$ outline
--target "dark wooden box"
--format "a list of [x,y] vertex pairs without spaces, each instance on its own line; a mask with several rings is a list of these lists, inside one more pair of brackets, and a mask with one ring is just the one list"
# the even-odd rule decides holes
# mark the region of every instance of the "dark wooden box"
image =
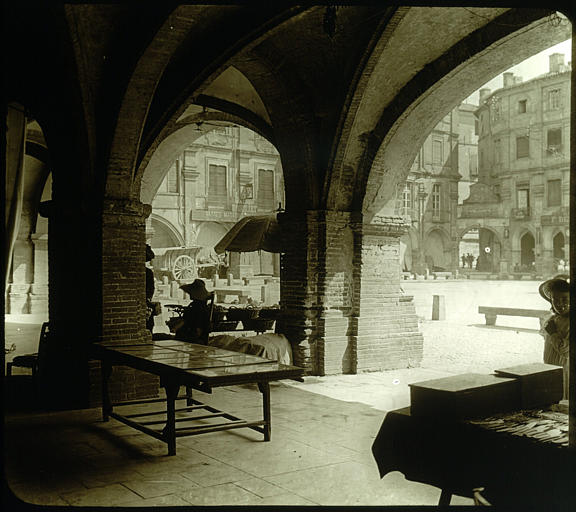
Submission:
[[533,408],[548,405],[559,402],[562,398],[563,394],[563,368],[560,366],[551,365],[543,363],[530,363],[497,370],[495,372],[498,376],[515,378],[518,380],[520,396],[520,406],[523,408]]
[[489,415],[499,411],[512,410],[519,407],[520,402],[518,384],[515,379],[492,375],[469,373],[410,384],[411,402],[411,414],[416,415],[455,419]]

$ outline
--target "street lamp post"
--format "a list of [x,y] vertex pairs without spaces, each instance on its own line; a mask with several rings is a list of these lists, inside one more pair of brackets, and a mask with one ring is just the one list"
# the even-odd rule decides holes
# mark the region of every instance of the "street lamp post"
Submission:
[[426,192],[424,183],[419,183],[418,188],[418,193],[417,193],[419,208],[419,253],[418,258],[417,273],[421,275],[426,275],[426,268],[424,244],[424,228],[425,206],[426,199],[428,194]]

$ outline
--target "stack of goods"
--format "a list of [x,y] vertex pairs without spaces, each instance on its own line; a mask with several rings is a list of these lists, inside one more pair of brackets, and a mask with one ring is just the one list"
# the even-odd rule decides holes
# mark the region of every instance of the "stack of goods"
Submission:
[[241,321],[244,329],[259,332],[264,332],[268,330],[271,330],[280,312],[279,306],[262,308],[252,305],[248,305],[244,307],[232,307],[228,309],[226,317],[229,320],[234,320]]
[[539,442],[548,443],[561,447],[567,447],[569,442],[568,433],[568,415],[558,412],[531,409],[509,413],[496,414],[487,418],[468,420],[469,423],[491,431],[500,432],[516,436],[524,437],[536,440]]
[[534,363],[497,370],[494,375],[489,375],[470,373],[410,384],[411,400],[411,414],[418,416],[436,416],[448,419],[459,419],[488,416],[497,412],[517,410],[548,405],[559,402],[562,397],[563,376],[561,367],[539,363]]

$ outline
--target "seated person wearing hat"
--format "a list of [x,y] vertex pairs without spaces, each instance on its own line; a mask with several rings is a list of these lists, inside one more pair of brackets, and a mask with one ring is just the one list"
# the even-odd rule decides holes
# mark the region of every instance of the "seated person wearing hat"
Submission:
[[543,322],[541,333],[545,339],[543,363],[545,363],[564,367],[564,398],[568,400],[569,366],[570,324],[570,287],[567,276],[560,275],[546,281],[540,285],[539,290],[541,296],[551,303],[553,314]]
[[208,339],[210,323],[210,308],[207,301],[212,297],[211,293],[207,291],[204,281],[200,279],[195,279],[192,283],[179,286],[182,290],[189,294],[191,301],[189,305],[184,309],[181,320],[174,327],[175,338],[184,341],[195,343],[206,344]]

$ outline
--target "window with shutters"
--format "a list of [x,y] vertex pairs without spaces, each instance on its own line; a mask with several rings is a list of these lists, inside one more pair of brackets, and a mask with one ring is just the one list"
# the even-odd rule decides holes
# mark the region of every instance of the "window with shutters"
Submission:
[[209,173],[208,196],[210,200],[225,201],[227,196],[227,188],[226,177],[227,167],[222,165],[209,164]]
[[547,130],[547,149],[548,153],[556,153],[561,151],[562,143],[562,128],[555,128]]
[[517,191],[517,207],[520,209],[525,209],[529,208],[530,204],[530,197],[529,190],[530,189],[522,187],[524,188],[518,188]]
[[410,215],[413,207],[412,198],[412,183],[406,183],[403,189],[402,194],[402,215],[406,216]]
[[547,184],[547,188],[548,192],[547,197],[548,206],[561,206],[562,201],[561,192],[561,179],[555,179],[553,180],[548,180]]
[[166,178],[166,188],[168,193],[179,193],[179,180],[178,171],[179,163],[177,160],[171,167],[168,172]]
[[529,136],[521,136],[516,138],[516,157],[519,158],[529,157]]
[[258,191],[257,202],[259,207],[271,209],[275,206],[274,195],[274,170],[258,169]]
[[495,165],[500,166],[501,166],[502,162],[502,148],[501,139],[496,139],[494,142],[494,155],[495,157],[494,161]]
[[432,213],[434,217],[439,217],[441,208],[441,191],[440,184],[434,184],[432,188]]
[[551,110],[559,109],[560,107],[560,89],[553,89],[548,91],[548,109]]
[[526,113],[527,111],[527,100],[525,99],[518,101],[518,113],[521,114]]

